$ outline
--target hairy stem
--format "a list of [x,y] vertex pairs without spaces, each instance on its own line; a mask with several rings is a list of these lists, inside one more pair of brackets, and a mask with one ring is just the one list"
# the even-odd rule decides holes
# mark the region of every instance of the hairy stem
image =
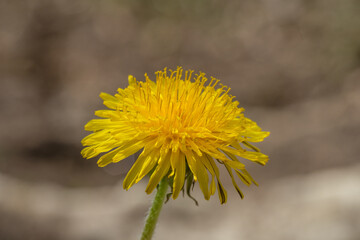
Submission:
[[164,177],[160,182],[154,199],[151,207],[148,214],[144,228],[142,233],[141,240],[151,240],[155,229],[160,212],[163,205],[166,194],[167,193],[168,185],[166,177]]

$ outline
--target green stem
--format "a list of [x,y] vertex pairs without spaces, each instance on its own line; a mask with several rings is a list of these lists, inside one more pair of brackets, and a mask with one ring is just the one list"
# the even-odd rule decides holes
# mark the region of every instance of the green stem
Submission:
[[152,236],[154,232],[159,215],[164,202],[165,198],[167,192],[168,184],[166,177],[164,177],[160,182],[154,199],[151,207],[148,214],[144,228],[142,233],[141,240],[151,240]]

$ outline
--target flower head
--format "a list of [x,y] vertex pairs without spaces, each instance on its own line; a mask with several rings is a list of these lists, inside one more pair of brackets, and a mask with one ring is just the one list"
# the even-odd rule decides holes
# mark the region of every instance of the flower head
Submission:
[[176,71],[156,71],[156,81],[151,81],[145,73],[145,82],[137,81],[133,76],[129,75],[129,86],[124,89],[118,89],[118,93],[114,96],[104,93],[100,94],[105,106],[110,109],[96,111],[95,115],[104,119],[94,119],[85,124],[85,130],[94,132],[82,140],[82,144],[87,147],[82,150],[82,155],[87,158],[92,158],[102,153],[106,153],[99,158],[98,164],[101,168],[111,163],[116,163],[141,150],[141,153],[124,179],[123,187],[127,190],[149,173],[150,177],[146,190],[149,195],[163,177],[168,177],[172,188],[172,195],[174,200],[184,188],[185,179],[191,183],[197,180],[206,200],[215,193],[217,187],[221,203],[226,203],[227,194],[220,180],[220,175],[217,162],[225,166],[238,193],[243,197],[234,177],[234,172],[246,186],[252,183],[257,184],[245,169],[245,165],[238,160],[237,156],[265,165],[269,158],[249,142],[260,142],[270,134],[261,130],[254,121],[243,116],[244,109],[238,107],[238,103],[229,93],[230,89],[223,85],[215,78],[207,79],[204,73],[195,74],[191,71],[184,71],[179,66]]

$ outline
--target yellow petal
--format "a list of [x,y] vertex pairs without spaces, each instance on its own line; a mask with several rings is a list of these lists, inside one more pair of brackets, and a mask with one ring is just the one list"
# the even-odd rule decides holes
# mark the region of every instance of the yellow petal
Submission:
[[120,120],[121,118],[121,116],[118,111],[108,110],[97,110],[96,112],[95,110],[95,115],[99,117],[106,118],[108,118],[112,120],[112,121],[116,120]]
[[173,199],[175,199],[177,198],[179,193],[183,187],[185,179],[186,166],[185,157],[183,153],[179,151],[175,151],[177,152],[172,152],[171,159],[171,164],[176,170],[174,178],[173,189]]
[[117,98],[107,93],[101,92],[99,96],[105,101],[114,101],[114,102],[118,101]]
[[106,141],[107,139],[111,137],[111,136],[107,130],[102,130],[91,134],[83,138],[81,142],[83,146],[87,146],[97,144],[100,142]]
[[212,167],[214,172],[217,179],[218,185],[217,183],[219,197],[221,204],[226,203],[227,199],[227,193],[220,181],[219,176],[219,170],[211,156],[210,156],[206,154],[205,156],[209,159],[208,160]]
[[268,156],[262,153],[258,152],[252,152],[246,151],[246,152],[239,154],[239,156],[247,159],[257,163],[261,165],[265,165],[268,161]]
[[225,189],[222,185],[220,181],[218,181],[218,190],[220,203],[223,204],[227,202],[227,193]]
[[137,152],[144,147],[145,143],[141,141],[135,142],[137,141],[131,141],[127,143],[120,147],[121,149],[116,155],[113,159],[114,164],[115,163],[118,162],[131,155]]
[[200,188],[202,191],[206,200],[210,199],[209,187],[208,189],[209,179],[208,174],[198,155],[196,155],[191,151],[193,150],[189,150],[185,152],[186,158],[190,169],[199,182]]
[[98,162],[98,166],[101,167],[103,167],[107,165],[113,161],[113,157],[121,150],[119,149],[115,149],[117,150],[114,150],[106,154],[99,158]]
[[149,182],[145,191],[146,193],[150,194],[154,189],[163,177],[168,173],[170,166],[170,164],[169,153],[165,156],[161,156],[159,160],[159,163],[154,171],[151,176],[149,180]]
[[121,123],[114,121],[109,120],[111,119],[91,119],[85,126],[85,130],[88,131],[96,131],[111,128],[117,128],[122,127]]
[[103,93],[100,93],[100,97],[105,101],[103,102],[105,106],[111,109],[117,110],[116,109],[118,108],[119,104],[120,104],[119,99],[118,99],[115,97],[109,94],[105,93],[101,92]]
[[215,193],[216,189],[215,180],[214,178],[216,175],[215,171],[210,161],[214,161],[210,158],[207,157],[210,157],[206,154],[202,154],[202,156],[199,156],[199,160],[200,159],[202,163],[210,173],[211,175],[210,191],[210,195],[213,195]]
[[130,75],[128,77],[128,81],[129,85],[132,85],[136,83],[136,78],[135,80],[134,76]]
[[85,158],[89,159],[93,152],[94,152],[94,148],[92,147],[88,147],[84,148],[81,152],[81,155]]
[[145,155],[143,154],[145,150],[140,155],[133,165],[131,169],[130,169],[123,182],[123,188],[127,190],[134,184],[140,171],[142,167],[142,166],[146,160],[147,156],[143,156]]
[[159,154],[158,149],[154,149],[146,158],[146,160],[143,165],[139,172],[139,174],[136,180],[136,184],[138,182],[145,176],[154,168],[157,163],[159,159]]
[[235,170],[238,176],[246,185],[250,185],[253,182],[257,187],[258,185],[258,184],[244,168],[243,170],[237,171],[239,170]]
[[231,160],[223,161],[226,163],[231,167],[235,169],[245,169],[245,165],[240,162],[239,161],[234,154],[225,151],[223,152],[231,158]]
[[241,198],[244,198],[244,196],[237,184],[232,173],[232,170],[230,166],[228,166],[225,162],[224,164],[225,166],[230,176],[231,176],[232,182],[234,186]]

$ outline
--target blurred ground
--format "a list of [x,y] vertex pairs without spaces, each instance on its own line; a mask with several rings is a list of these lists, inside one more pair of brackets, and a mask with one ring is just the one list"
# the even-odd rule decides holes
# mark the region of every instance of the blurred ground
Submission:
[[135,239],[142,226],[142,219],[151,198],[144,193],[144,185],[140,184],[127,192],[121,189],[121,181],[132,160],[100,170],[94,160],[84,161],[80,155],[80,141],[87,133],[83,131],[84,124],[93,117],[93,111],[102,108],[99,92],[114,93],[118,87],[125,87],[130,73],[141,80],[145,71],[151,76],[156,70],[179,65],[217,77],[232,88],[231,92],[246,110],[246,115],[272,134],[260,146],[263,152],[270,156],[270,162],[264,167],[249,164],[249,170],[260,183],[260,187],[244,188],[245,200],[240,201],[233,191],[226,206],[220,206],[215,198],[207,202],[199,195],[200,207],[195,207],[191,200],[181,198],[166,205],[157,232],[158,239],[178,239],[182,238],[193,239],[359,239],[360,213],[359,175],[360,133],[360,2],[353,0],[336,0],[189,1],[170,2],[162,0],[112,1],[83,1],[56,0],[12,1],[0,0],[0,235],[0,239],[72,239],[76,240],[115,239]]
[[[233,192],[229,195],[230,201],[226,205],[220,206],[216,197],[208,202],[201,201],[200,206],[196,207],[194,203],[188,199],[180,198],[165,205],[159,223],[155,239],[254,239],[258,240],[267,239],[307,239],[311,240],[324,239],[344,239],[357,240],[360,233],[359,225],[360,221],[360,190],[358,186],[360,179],[360,164],[338,170],[327,170],[301,176],[295,176],[262,184],[260,188],[248,195],[240,204],[237,195]],[[139,228],[143,223],[143,216],[147,209],[149,197],[145,197],[141,189],[146,188],[146,184],[140,184],[133,190],[124,194],[121,190],[121,184],[111,187],[71,189],[49,183],[33,184],[16,181],[4,175],[0,177],[2,190],[11,193],[11,197],[0,195],[0,204],[7,209],[1,211],[2,218],[0,228],[3,239],[20,239],[25,236],[30,239],[139,239]],[[15,226],[20,223],[22,232]]]

